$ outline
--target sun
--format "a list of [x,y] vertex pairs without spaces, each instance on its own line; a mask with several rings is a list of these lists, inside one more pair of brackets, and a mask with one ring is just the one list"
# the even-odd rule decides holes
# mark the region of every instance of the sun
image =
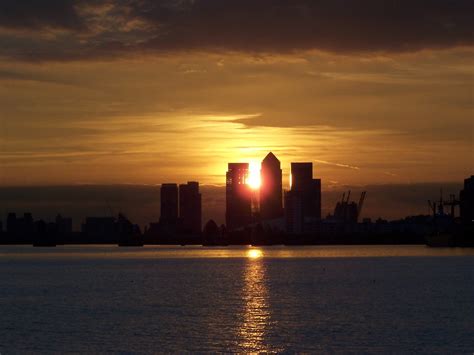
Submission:
[[252,162],[250,163],[249,164],[249,173],[248,177],[247,182],[250,188],[255,190],[259,189],[261,185],[260,166],[258,162]]
[[251,249],[247,251],[247,257],[251,259],[254,259],[259,258],[263,256],[263,252],[259,249]]

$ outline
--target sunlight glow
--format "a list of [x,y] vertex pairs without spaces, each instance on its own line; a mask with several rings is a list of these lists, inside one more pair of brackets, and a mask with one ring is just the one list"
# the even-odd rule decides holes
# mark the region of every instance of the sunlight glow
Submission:
[[263,255],[262,251],[259,249],[250,249],[249,251],[248,249],[247,256],[249,258],[254,259],[262,257]]
[[260,164],[257,162],[250,162],[249,165],[249,174],[247,182],[250,188],[256,190],[260,188],[261,184],[260,168]]
[[[272,324],[269,309],[269,291],[266,282],[266,268],[264,263],[259,259],[255,259],[250,262],[245,263],[245,267],[243,277],[244,282],[242,290],[242,300],[244,304],[243,312],[241,312],[241,323],[238,331],[238,335],[237,339],[239,348],[239,353],[279,353],[284,351],[284,349],[276,348],[267,341],[269,332]],[[258,249],[251,249],[247,252],[262,252]]]

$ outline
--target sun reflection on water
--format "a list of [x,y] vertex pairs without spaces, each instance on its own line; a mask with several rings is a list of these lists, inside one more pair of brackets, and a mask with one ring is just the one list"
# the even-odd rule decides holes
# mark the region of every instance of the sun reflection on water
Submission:
[[263,254],[262,250],[258,249],[251,249],[247,251],[247,259],[245,263],[244,276],[244,282],[242,296],[244,302],[244,306],[241,324],[239,330],[239,345],[244,353],[267,352],[271,350],[266,342],[266,337],[270,324],[269,298],[268,291],[266,284],[265,265],[262,258]]

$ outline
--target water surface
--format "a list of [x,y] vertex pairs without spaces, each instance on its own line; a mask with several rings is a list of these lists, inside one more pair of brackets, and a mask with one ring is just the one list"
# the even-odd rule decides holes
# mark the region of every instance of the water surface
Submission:
[[0,353],[5,354],[19,352],[151,352],[200,351],[257,352],[417,352],[472,353],[474,349],[474,249],[436,249],[419,246],[346,246],[231,248],[172,247],[119,248],[114,246],[61,246],[54,248],[34,248],[27,246],[1,246],[0,251]]

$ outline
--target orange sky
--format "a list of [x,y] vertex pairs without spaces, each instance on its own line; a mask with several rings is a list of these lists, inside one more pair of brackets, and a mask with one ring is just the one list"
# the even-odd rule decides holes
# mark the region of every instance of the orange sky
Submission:
[[[403,49],[386,48],[368,37],[369,48],[344,50],[315,38],[297,42],[299,48],[279,48],[286,42],[276,42],[258,26],[252,29],[266,51],[245,48],[238,34],[221,32],[236,41],[226,49],[224,39],[199,37],[184,50],[150,42],[154,49],[138,47],[150,32],[150,17],[128,19],[129,32],[115,29],[120,7],[112,1],[109,6],[72,7],[76,14],[63,24],[48,13],[43,24],[41,16],[23,19],[24,29],[10,18],[0,20],[0,88],[0,185],[111,183],[155,184],[172,181],[198,180],[207,184],[223,184],[227,161],[259,161],[271,150],[281,159],[286,182],[290,161],[314,161],[314,175],[323,179],[323,185],[459,181],[474,172],[473,145],[473,45],[454,33],[454,40],[434,44],[425,36]],[[135,51],[128,53],[112,50],[106,55],[101,52],[82,59],[79,50],[84,43],[101,40],[107,36],[128,44],[134,38]],[[192,20],[186,19],[200,33],[207,33]],[[222,24],[209,22],[209,30]],[[175,25],[185,21],[180,16]],[[302,37],[300,32],[289,35]]]

